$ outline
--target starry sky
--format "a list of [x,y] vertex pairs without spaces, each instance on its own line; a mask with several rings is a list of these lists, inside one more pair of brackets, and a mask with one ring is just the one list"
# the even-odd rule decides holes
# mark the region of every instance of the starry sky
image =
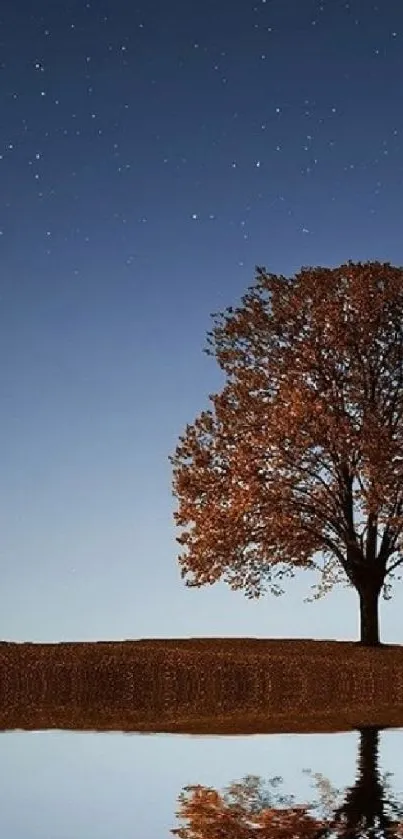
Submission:
[[[253,635],[357,638],[358,621],[356,593],[339,589],[314,606],[302,602],[314,580],[305,572],[288,585],[288,595],[252,602],[222,584],[191,591],[181,581],[177,564],[169,456],[186,424],[208,405],[208,394],[221,389],[223,379],[216,363],[202,353],[212,312],[236,303],[254,279],[255,264],[290,276],[303,265],[335,266],[347,260],[380,260],[402,265],[403,151],[402,71],[403,67],[403,4],[397,0],[171,0],[69,0],[2,0],[0,12],[0,459],[0,638],[42,641],[205,635]],[[399,642],[399,616],[403,603],[397,582],[394,602],[382,605],[382,639]]]

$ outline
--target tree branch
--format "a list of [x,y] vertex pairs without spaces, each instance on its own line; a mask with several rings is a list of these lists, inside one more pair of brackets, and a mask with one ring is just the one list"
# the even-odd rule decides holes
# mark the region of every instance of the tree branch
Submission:
[[397,567],[403,563],[403,557],[400,557],[399,559],[388,568],[386,570],[386,575],[390,573],[392,571]]

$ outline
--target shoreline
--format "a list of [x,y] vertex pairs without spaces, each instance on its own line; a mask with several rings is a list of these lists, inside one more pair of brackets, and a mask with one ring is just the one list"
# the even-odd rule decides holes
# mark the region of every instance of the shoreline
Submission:
[[0,642],[0,730],[62,729],[202,734],[303,733],[319,731],[344,731],[370,725],[403,728],[403,645],[394,645],[366,648],[355,642],[302,639],[217,638],[148,639],[117,641],[36,643],[32,642]]

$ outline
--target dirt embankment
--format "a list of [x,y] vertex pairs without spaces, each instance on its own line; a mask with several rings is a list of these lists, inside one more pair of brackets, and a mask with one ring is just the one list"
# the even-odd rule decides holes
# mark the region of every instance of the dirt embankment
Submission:
[[148,731],[226,734],[236,733],[326,731],[351,729],[367,725],[403,727],[403,646],[392,645],[369,649],[352,642],[319,641],[306,639],[190,638],[186,639],[149,639],[115,642],[36,644],[0,643],[0,729],[36,729],[53,728]]

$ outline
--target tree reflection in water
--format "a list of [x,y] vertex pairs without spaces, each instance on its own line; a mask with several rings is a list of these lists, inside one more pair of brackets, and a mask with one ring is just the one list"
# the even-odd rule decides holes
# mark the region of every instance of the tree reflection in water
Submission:
[[360,735],[356,783],[342,794],[340,790],[333,788],[330,783],[323,775],[306,770],[312,777],[318,796],[314,801],[297,804],[293,795],[281,795],[278,788],[282,781],[281,777],[271,778],[265,786],[261,777],[249,775],[239,782],[232,783],[222,794],[214,789],[200,785],[186,786],[178,796],[179,808],[176,815],[187,826],[171,829],[171,833],[181,839],[267,839],[288,839],[302,837],[306,839],[326,839],[331,837],[381,839],[403,839],[403,805],[394,798],[390,783],[391,772],[380,775],[378,763],[380,728],[360,728]]

